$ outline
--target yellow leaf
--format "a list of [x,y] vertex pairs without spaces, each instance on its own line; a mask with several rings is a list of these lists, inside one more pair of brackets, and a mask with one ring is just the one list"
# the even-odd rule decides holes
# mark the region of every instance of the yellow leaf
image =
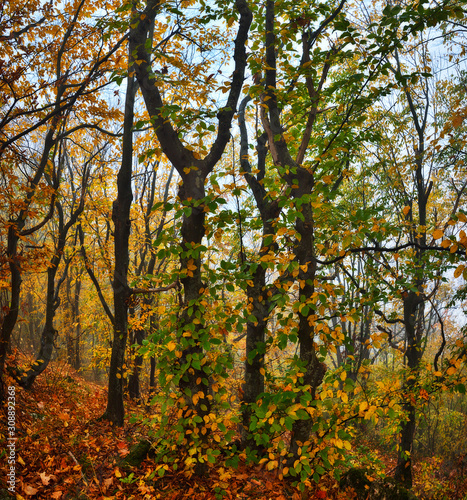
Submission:
[[340,375],[341,380],[344,381],[345,381],[347,377],[347,373],[344,371],[342,371]]
[[462,274],[465,267],[466,266],[462,264],[458,266],[454,272],[454,277],[457,278]]
[[169,350],[170,351],[174,351],[177,346],[177,345],[172,339],[167,345],[167,347]]
[[407,214],[408,214],[410,210],[410,206],[405,206],[402,211],[403,211],[404,215],[407,216]]
[[234,18],[233,16],[229,18],[227,22],[228,27],[232,26],[232,25],[235,21],[235,16]]
[[450,253],[455,253],[458,249],[458,245],[455,243],[451,246],[450,251]]
[[436,240],[442,238],[443,234],[444,236],[444,231],[440,229],[436,229],[432,234],[433,238]]
[[278,463],[275,459],[274,461],[268,462],[267,467],[266,465],[267,470],[272,470],[278,467]]
[[467,222],[467,217],[464,213],[460,212],[457,215],[459,220],[462,222]]

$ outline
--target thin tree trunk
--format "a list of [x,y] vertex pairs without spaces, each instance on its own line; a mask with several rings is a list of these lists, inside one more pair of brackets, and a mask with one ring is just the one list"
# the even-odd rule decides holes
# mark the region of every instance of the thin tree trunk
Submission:
[[[107,405],[103,418],[109,420],[115,425],[123,426],[125,413],[123,397],[124,389],[124,374],[123,369],[128,333],[128,301],[131,294],[127,279],[129,263],[129,240],[131,224],[130,217],[130,209],[133,198],[132,187],[133,137],[134,105],[137,88],[137,83],[134,76],[128,76],[127,83],[122,151],[122,161],[117,180],[117,198],[113,204],[112,219],[115,227],[114,234],[114,251],[115,259],[114,278],[112,283],[114,299],[114,331],[109,372]],[[129,56],[129,66],[132,67],[132,57]]]
[[54,327],[54,318],[56,309],[58,305],[55,301],[55,280],[58,263],[48,268],[47,275],[46,310],[45,324],[42,332],[40,349],[35,361],[29,370],[26,371],[21,378],[20,383],[24,388],[29,389],[33,384],[35,380],[47,367],[51,359],[54,347],[54,342],[58,333]]
[[271,200],[263,184],[266,168],[267,146],[267,135],[263,134],[257,138],[257,174],[253,175],[251,165],[249,161],[249,145],[248,134],[245,122],[245,116],[246,106],[251,99],[248,95],[242,101],[239,107],[239,125],[241,138],[240,147],[240,162],[241,170],[246,179],[255,199],[256,204],[261,216],[263,226],[261,247],[258,262],[249,263],[247,268],[253,268],[251,279],[252,285],[247,284],[248,313],[256,319],[247,322],[245,354],[245,363],[242,405],[242,427],[241,432],[242,446],[252,449],[260,449],[249,430],[252,413],[252,407],[258,400],[265,389],[264,372],[266,348],[266,336],[268,320],[272,307],[266,283],[266,275],[267,263],[261,259],[277,249],[276,243],[270,240],[276,233],[275,223],[281,211],[277,200]]
[[73,351],[74,355],[71,365],[75,370],[79,370],[81,365],[80,360],[80,349],[81,327],[80,299],[81,285],[81,278],[78,276],[75,281],[74,295],[73,300],[72,317],[73,325],[75,325],[74,343],[74,347]]
[[399,442],[398,463],[395,472],[395,480],[411,489],[413,483],[412,470],[412,460],[411,456],[413,449],[416,421],[416,408],[414,396],[412,391],[419,378],[420,364],[423,354],[423,350],[421,345],[424,316],[424,304],[422,295],[412,291],[411,290],[403,301],[404,315],[404,320],[406,335],[407,347],[405,355],[407,360],[408,374],[404,386],[405,400],[402,406],[406,415],[406,419],[402,422]]
[[65,330],[66,338],[67,362],[72,367],[75,358],[75,354],[74,350],[75,346],[74,327],[74,322],[73,305],[71,297],[72,295],[71,278],[68,274],[66,281],[66,289],[67,303],[63,313],[64,320],[63,323],[63,329]]
[[145,337],[145,330],[138,328],[134,333],[134,343],[139,347],[136,347],[136,352],[134,356],[132,371],[131,371],[128,382],[128,393],[130,398],[134,400],[139,400],[141,396],[140,379],[141,370],[143,363],[143,356],[138,353],[138,349],[142,344]]

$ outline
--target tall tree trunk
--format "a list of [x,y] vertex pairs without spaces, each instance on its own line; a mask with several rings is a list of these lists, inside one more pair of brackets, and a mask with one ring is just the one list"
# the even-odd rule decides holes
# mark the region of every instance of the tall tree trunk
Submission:
[[[201,270],[201,253],[197,250],[205,234],[205,212],[202,204],[196,203],[204,199],[205,195],[204,187],[205,179],[194,170],[192,175],[184,181],[184,189],[180,190],[179,195],[182,205],[187,206],[195,205],[189,214],[184,215],[181,229],[182,243],[182,251],[180,255],[180,267],[185,276],[180,280],[183,285],[183,302],[181,312],[179,329],[180,335],[179,342],[185,337],[187,346],[183,349],[179,364],[182,375],[179,383],[179,387],[186,401],[186,410],[182,413],[185,420],[187,448],[193,447],[198,450],[192,458],[196,460],[195,471],[198,475],[203,475],[207,470],[207,465],[203,458],[204,451],[197,446],[196,440],[207,441],[208,433],[203,434],[204,418],[211,413],[212,397],[209,393],[209,366],[202,346],[203,336],[207,336],[202,318],[205,313],[204,307],[200,304],[205,286],[202,281]],[[195,416],[202,418],[200,424],[195,421]]]
[[[296,250],[296,256],[300,267],[298,277],[300,293],[299,303],[305,305],[298,310],[298,340],[300,348],[299,354],[300,362],[300,370],[303,374],[303,386],[309,386],[308,393],[298,393],[297,402],[304,399],[315,400],[317,388],[321,385],[326,369],[325,365],[318,360],[315,341],[315,327],[313,321],[309,321],[309,305],[315,291],[316,265],[314,243],[314,227],[313,210],[311,204],[302,204],[302,210],[303,220],[298,218],[296,224],[296,231],[301,237]],[[290,455],[289,464],[293,464],[299,458],[299,450],[309,439],[314,421],[310,418],[294,420],[289,451]],[[314,185],[313,174],[299,167],[298,187],[294,191],[294,197],[299,200],[305,195],[311,193]]]
[[[130,217],[130,210],[133,197],[132,189],[133,135],[134,107],[137,84],[134,76],[128,76],[126,94],[121,166],[117,178],[117,198],[113,204],[112,219],[114,223],[114,247],[115,263],[113,284],[114,308],[113,340],[109,372],[107,405],[103,418],[110,420],[114,425],[123,426],[125,413],[123,397],[124,387],[124,374],[123,369],[128,333],[128,303],[131,293],[128,283],[129,251],[129,240],[131,224]],[[129,55],[129,67],[132,67],[132,56]]]
[[424,326],[424,300],[421,293],[417,293],[413,291],[409,291],[403,301],[404,319],[407,347],[405,354],[407,362],[408,372],[404,386],[405,400],[402,405],[407,418],[402,422],[399,442],[398,463],[395,472],[395,479],[402,484],[411,489],[413,482],[411,453],[412,455],[416,423],[416,403],[413,393],[413,389],[416,385],[419,378],[420,364],[423,354],[423,349],[421,344]]
[[265,390],[264,371],[264,360],[266,352],[266,337],[268,318],[272,311],[272,303],[269,297],[266,276],[267,263],[264,257],[277,249],[277,244],[270,238],[276,234],[276,223],[281,211],[277,200],[272,200],[264,186],[267,151],[267,134],[263,134],[257,138],[257,174],[253,175],[248,153],[249,143],[245,117],[246,106],[251,99],[249,95],[242,100],[239,108],[239,125],[241,138],[240,149],[240,159],[241,171],[245,177],[252,192],[261,217],[263,227],[261,247],[258,261],[246,265],[252,270],[251,283],[247,285],[248,313],[256,319],[247,322],[245,354],[245,362],[242,404],[242,427],[241,432],[242,446],[252,449],[260,449],[249,431],[252,413],[252,406],[258,401],[259,397]]
[[[275,164],[281,167],[280,173],[285,184],[289,186],[293,199],[300,202],[301,217],[297,217],[296,230],[300,237],[296,244],[295,254],[299,265],[298,281],[300,286],[300,304],[305,304],[298,309],[298,340],[300,348],[300,372],[304,374],[299,383],[309,387],[308,391],[297,394],[297,401],[315,398],[316,390],[323,380],[325,367],[318,359],[314,338],[315,331],[313,322],[308,320],[309,304],[315,290],[316,262],[314,243],[314,222],[311,198],[314,187],[314,177],[313,170],[302,166],[315,118],[319,92],[308,90],[313,105],[308,114],[308,120],[296,160],[292,158],[284,136],[280,118],[281,113],[276,94],[277,85],[276,74],[276,56],[277,42],[275,34],[275,0],[267,0],[265,14],[265,99],[267,103],[269,120],[264,112],[262,116],[263,124],[268,134],[269,146]],[[313,422],[310,418],[294,420],[288,461],[290,468],[299,457],[299,448],[309,439]],[[309,62],[309,53],[310,47],[305,44],[303,52],[302,63]],[[326,61],[323,67],[321,82],[325,81],[330,62]],[[311,77],[307,77],[308,89],[316,88]],[[305,197],[310,200],[303,204]]]
[[183,144],[175,127],[163,113],[164,103],[151,64],[152,56],[148,51],[150,29],[162,5],[161,0],[147,0],[144,12],[134,12],[135,23],[130,33],[130,50],[140,62],[134,67],[140,84],[144,100],[162,149],[181,177],[181,181],[178,196],[184,210],[181,232],[181,245],[180,264],[184,296],[177,331],[182,348],[178,366],[180,373],[179,388],[184,396],[186,404],[182,420],[186,430],[184,447],[188,449],[197,474],[203,474],[207,469],[203,447],[199,447],[199,442],[207,442],[209,433],[203,418],[210,413],[212,396],[208,395],[210,371],[201,342],[207,340],[203,321],[204,307],[201,302],[205,287],[201,277],[201,254],[199,247],[205,234],[205,184],[207,177],[220,159],[230,138],[230,129],[243,83],[247,59],[245,47],[253,14],[245,0],[235,0],[235,6],[240,15],[238,33],[235,41],[234,56],[235,69],[232,74],[230,89],[226,103],[217,113],[218,125],[217,135],[208,154],[202,160]]
[[[0,400],[1,402],[6,394],[3,379],[4,369],[12,332],[16,323],[19,314],[20,296],[21,282],[22,284],[20,261],[17,251],[19,238],[17,226],[12,224],[8,227],[7,246],[7,255],[10,272],[10,301],[8,311],[4,317],[1,327],[0,338]],[[21,225],[21,220],[16,223]]]
[[[407,419],[402,424],[399,447],[398,463],[395,472],[395,479],[410,489],[413,483],[411,458],[416,422],[416,411],[415,400],[411,391],[418,381],[420,374],[420,362],[423,355],[424,315],[424,303],[426,299],[424,293],[425,276],[423,271],[425,250],[427,239],[426,235],[427,219],[427,206],[433,183],[424,181],[424,171],[425,149],[424,137],[427,121],[429,101],[426,102],[426,109],[421,122],[419,118],[409,90],[405,89],[404,91],[418,138],[414,159],[415,169],[416,206],[418,210],[418,222],[412,210],[412,200],[408,200],[411,209],[406,215],[413,223],[411,234],[412,241],[418,245],[414,258],[414,268],[413,289],[403,291],[403,320],[406,336],[406,348],[405,357],[409,372],[405,384],[407,399],[404,403]],[[397,51],[396,59],[399,64]]]

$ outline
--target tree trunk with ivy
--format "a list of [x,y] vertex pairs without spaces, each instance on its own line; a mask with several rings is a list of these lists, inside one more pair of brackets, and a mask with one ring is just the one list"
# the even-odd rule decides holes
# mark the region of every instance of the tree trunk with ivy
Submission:
[[184,447],[189,451],[191,461],[197,474],[204,474],[207,470],[202,443],[207,440],[208,430],[204,417],[210,413],[212,396],[208,394],[210,369],[202,344],[209,340],[203,319],[204,313],[202,299],[206,288],[202,281],[200,245],[205,234],[205,216],[207,208],[205,204],[205,181],[221,158],[230,137],[230,129],[243,83],[247,59],[245,44],[247,40],[252,16],[246,0],[235,0],[235,6],[240,15],[239,26],[234,49],[234,68],[226,104],[217,113],[217,135],[207,155],[202,159],[183,145],[173,124],[163,113],[165,104],[152,65],[150,29],[163,4],[158,0],[147,0],[144,10],[134,12],[134,22],[130,35],[130,50],[137,58],[136,74],[151,121],[163,151],[181,177],[178,199],[183,211],[181,234],[180,279],[183,286],[183,298],[177,328],[177,339],[180,355],[177,368],[179,372],[179,388],[185,400],[182,419],[186,430]]

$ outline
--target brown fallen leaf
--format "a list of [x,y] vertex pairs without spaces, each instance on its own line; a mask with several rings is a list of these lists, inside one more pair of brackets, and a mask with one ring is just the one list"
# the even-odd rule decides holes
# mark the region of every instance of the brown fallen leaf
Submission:
[[23,484],[23,491],[26,495],[31,496],[35,495],[38,491],[39,490],[27,484]]
[[105,478],[104,483],[105,487],[107,488],[111,486],[112,486],[113,482],[113,477],[111,477],[106,479]]
[[44,472],[43,472],[39,474],[42,482],[44,486],[50,485],[49,484],[51,480],[56,480],[57,478],[54,474],[48,475]]

